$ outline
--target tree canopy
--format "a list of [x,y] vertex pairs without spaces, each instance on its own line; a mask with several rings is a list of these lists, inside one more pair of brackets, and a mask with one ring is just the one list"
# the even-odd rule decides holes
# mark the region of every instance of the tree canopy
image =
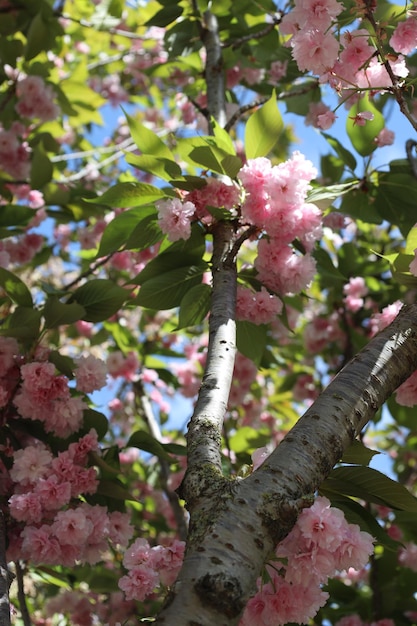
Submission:
[[[342,626],[404,626],[417,623],[416,437],[417,371],[417,180],[416,133],[417,8],[412,2],[397,4],[383,0],[180,0],[0,0],[0,442],[1,504],[0,515],[0,624],[80,626],[136,624],[274,626],[297,623]],[[303,153],[303,132],[315,143]],[[398,129],[410,137],[403,146]]]

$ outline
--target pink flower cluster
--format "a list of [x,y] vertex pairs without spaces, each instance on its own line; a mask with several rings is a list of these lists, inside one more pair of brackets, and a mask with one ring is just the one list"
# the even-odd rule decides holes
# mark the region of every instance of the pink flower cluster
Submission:
[[158,223],[163,233],[167,235],[169,240],[173,242],[182,239],[189,239],[191,232],[191,219],[194,215],[195,211],[195,207],[193,203],[188,201],[184,202],[177,198],[171,198],[169,199],[163,199],[156,202],[156,206],[158,213]]
[[258,583],[259,592],[249,601],[239,626],[283,626],[290,622],[306,624],[326,602],[328,594],[322,591],[321,585],[338,572],[352,567],[358,569],[364,567],[373,551],[373,538],[356,525],[348,524],[342,511],[330,506],[329,500],[323,497],[318,497],[312,507],[303,510],[290,534],[276,548],[276,560],[266,567],[270,580],[267,584]]
[[257,292],[239,285],[237,291],[236,318],[237,319],[250,321],[258,325],[263,324],[267,324],[273,320],[281,313],[283,305],[281,300],[276,296],[271,294],[263,287]]
[[44,122],[53,120],[59,115],[60,109],[54,102],[54,93],[52,87],[46,84],[44,80],[41,76],[31,75],[18,80],[16,86],[16,93],[18,100],[16,107],[16,111],[23,117],[30,119],[38,119]]
[[98,450],[97,434],[93,429],[78,441],[70,444],[67,450],[55,457],[47,447],[38,441],[14,452],[10,478],[13,482],[13,494],[9,500],[9,512],[16,523],[11,532],[9,551],[10,559],[21,558],[37,563],[56,565],[73,565],[78,561],[96,563],[107,548],[108,539],[114,544],[127,545],[134,532],[129,523],[129,516],[118,511],[109,513],[106,507],[90,505],[79,500],[80,495],[93,494],[97,491],[98,482],[95,468],[87,466],[90,452]]
[[228,184],[214,177],[206,178],[206,185],[187,194],[186,199],[194,204],[196,209],[196,217],[205,223],[211,223],[214,219],[207,209],[208,207],[221,208],[231,211],[239,204],[240,198],[240,189],[234,184]]
[[137,378],[139,369],[139,361],[136,352],[130,351],[126,356],[120,351],[117,350],[110,353],[107,358],[107,369],[109,374],[114,378],[122,377],[131,382]]
[[[364,89],[382,90],[393,84],[384,64],[374,55],[376,48],[370,41],[370,34],[365,28],[343,33],[340,44],[333,31],[334,20],[343,10],[343,4],[334,0],[295,0],[294,9],[284,16],[280,26],[281,34],[291,36],[287,43],[292,49],[292,55],[301,71],[310,71],[320,76],[321,83],[328,82],[339,94],[341,89],[349,91],[355,86]],[[396,52],[407,54],[417,47],[417,20],[412,16],[399,24],[392,35],[390,43]],[[403,78],[409,75],[403,58],[400,54],[397,59],[388,61],[395,76]],[[330,118],[323,120],[324,128],[329,126]],[[351,99],[346,106],[351,106]]]
[[396,400],[398,404],[409,407],[417,405],[417,371],[415,371],[404,383],[397,388],[396,393]]
[[364,298],[368,293],[368,289],[363,278],[364,277],[350,277],[348,284],[345,285],[343,289],[345,295],[344,300],[347,309],[353,312],[356,312],[361,309],[364,305]]
[[[305,159],[301,153],[295,152],[290,159],[273,167],[268,159],[262,157],[248,161],[239,172],[238,176],[245,190],[244,202],[241,209],[242,219],[264,231],[268,237],[260,240],[258,247],[258,255],[255,261],[255,266],[258,272],[260,281],[271,290],[280,294],[298,293],[308,285],[315,273],[315,262],[310,253],[316,240],[322,235],[321,212],[316,206],[305,201],[307,193],[310,188],[310,182],[317,173],[311,162]],[[289,244],[297,237],[307,251],[305,255],[297,254]]]
[[137,600],[142,601],[151,594],[159,585],[170,586],[175,581],[182,564],[185,546],[185,542],[176,539],[168,546],[159,545],[151,547],[146,539],[138,538],[126,551],[122,561],[129,573],[120,579],[119,586],[124,592],[127,600]]
[[2,170],[14,178],[20,180],[24,180],[28,178],[30,174],[30,149],[27,142],[20,139],[18,130],[13,127],[9,130],[0,130],[0,170]]
[[68,384],[68,378],[63,375],[57,375],[53,364],[49,362],[35,362],[21,365],[20,372],[22,381],[19,389],[14,398],[13,402],[20,416],[27,419],[38,420],[42,422],[47,432],[53,432],[59,437],[64,438],[77,431],[82,426],[83,410],[88,407],[80,396],[72,396]]

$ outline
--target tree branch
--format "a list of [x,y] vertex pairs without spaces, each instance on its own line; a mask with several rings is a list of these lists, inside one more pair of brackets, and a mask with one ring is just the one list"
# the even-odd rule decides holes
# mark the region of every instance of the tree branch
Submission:
[[371,340],[369,344],[341,370],[327,388],[287,435],[268,459],[248,478],[221,485],[217,493],[217,504],[200,509],[199,514],[193,519],[195,542],[190,542],[181,572],[156,623],[160,626],[174,623],[178,626],[235,626],[249,598],[254,592],[256,581],[273,549],[291,530],[301,509],[308,505],[312,496],[351,443],[384,402],[417,368],[417,303],[403,308],[393,323]]
[[0,624],[3,626],[10,626],[11,622],[10,613],[9,589],[11,576],[7,566],[6,553],[6,529],[4,515],[2,511],[0,511]]
[[225,95],[222,52],[217,19],[211,11],[207,10],[204,14],[204,21],[202,31],[202,40],[206,50],[206,56],[205,77],[207,88],[207,106],[209,113],[217,122],[223,128],[226,122]]

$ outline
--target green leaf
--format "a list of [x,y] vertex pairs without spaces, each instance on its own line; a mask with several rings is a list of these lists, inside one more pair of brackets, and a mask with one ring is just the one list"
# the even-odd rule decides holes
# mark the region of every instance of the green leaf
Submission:
[[356,187],[357,187],[358,181],[357,180],[346,183],[326,186],[324,187],[320,186],[316,187],[308,193],[307,201],[314,203],[323,200],[333,200],[347,193]]
[[389,478],[383,474],[369,467],[357,466],[352,466],[348,467],[340,467],[333,469],[330,475],[323,483],[323,488],[331,492],[356,497],[371,502],[396,509],[412,512],[417,512],[417,500],[404,486]]
[[144,218],[140,223],[138,223],[126,242],[125,249],[130,250],[135,250],[140,251],[150,247],[163,239],[165,235],[161,230],[158,223],[156,214],[152,214]]
[[368,465],[372,458],[380,452],[373,450],[366,447],[363,443],[358,440],[354,440],[350,447],[343,453],[342,463],[364,465]]
[[49,40],[49,32],[48,25],[44,20],[42,15],[39,11],[31,21],[26,37],[27,39],[25,53],[25,59],[28,61],[36,56],[48,46]]
[[25,341],[30,342],[38,338],[40,329],[40,322],[41,316],[40,312],[30,307],[19,306],[7,319],[4,325],[0,329],[0,336],[11,336],[25,342]]
[[404,249],[405,254],[413,255],[414,257],[414,251],[417,247],[417,227],[413,227],[410,231],[407,236],[406,244],[405,251]]
[[250,426],[242,426],[231,436],[229,441],[231,449],[236,453],[246,453],[250,454],[253,450],[264,446],[271,441],[270,433],[266,431],[262,432]]
[[125,501],[138,501],[126,488],[120,481],[112,480],[100,480],[97,490],[97,494],[105,496],[109,498],[114,499]]
[[245,145],[246,157],[249,159],[265,156],[270,152],[278,140],[284,126],[277,104],[276,97],[274,92],[271,98],[259,109],[250,116],[247,122],[245,130]]
[[267,341],[267,331],[265,325],[256,325],[248,321],[240,321],[242,320],[236,322],[236,333],[237,349],[244,355],[252,360],[255,364],[259,364],[264,353]]
[[156,456],[169,462],[173,461],[172,457],[168,453],[160,442],[153,437],[147,432],[142,430],[138,430],[133,433],[126,444],[126,448],[133,447],[140,449]]
[[174,22],[181,16],[183,12],[183,8],[176,3],[174,4],[165,6],[146,22],[146,26],[155,26],[163,28]]
[[[131,238],[136,228],[140,234],[145,220],[149,228],[149,218],[158,229],[159,239],[163,238],[159,228],[155,222],[157,215],[154,207],[147,206],[128,210],[119,214],[108,224],[103,233],[97,254],[98,258],[108,255],[124,247]],[[146,243],[143,247],[147,247],[155,242],[155,235],[154,231],[149,239],[153,242],[146,245],[147,238],[143,237],[142,241]],[[141,247],[140,245],[132,247]]]
[[[19,205],[2,205],[0,208],[0,228],[5,228],[13,226],[23,226],[27,225],[30,220],[34,218],[34,212],[31,208]],[[10,236],[10,232],[8,232],[6,236]]]
[[95,429],[98,435],[98,439],[102,440],[106,434],[108,430],[108,420],[106,416],[102,413],[89,408],[84,410],[83,415],[83,426],[82,430],[88,433],[91,428]]
[[34,148],[31,165],[30,182],[32,189],[41,189],[45,185],[51,181],[53,173],[53,167],[51,162],[41,147],[38,146]]
[[327,251],[322,248],[315,248],[313,255],[317,263],[317,269],[320,283],[322,287],[330,287],[342,282],[346,282],[346,277],[335,267],[331,258]]
[[0,285],[13,302],[24,307],[33,307],[33,302],[31,294],[29,290],[20,278],[15,275],[4,268],[0,266]]
[[175,163],[175,158],[174,156],[168,147],[158,136],[158,135],[136,119],[130,116],[125,111],[125,114],[132,137],[133,140],[142,153],[166,159]]
[[143,284],[135,301],[138,304],[147,308],[164,310],[173,308],[179,306],[183,298],[191,288],[201,283],[202,276],[206,269],[206,265],[194,265],[186,267],[181,267],[149,279]]
[[199,284],[189,290],[182,299],[180,305],[178,326],[177,329],[180,329],[201,324],[205,318],[210,308],[211,292],[210,286],[206,284]]
[[70,357],[63,355],[56,350],[54,350],[49,353],[48,360],[55,365],[58,371],[66,376],[70,379],[74,378],[73,374],[74,370],[74,360]]
[[42,312],[45,320],[45,328],[55,328],[64,324],[71,324],[83,318],[86,312],[85,308],[76,302],[68,303],[62,303],[56,296],[52,296],[47,299]]
[[179,165],[170,159],[163,157],[156,157],[152,155],[144,154],[140,155],[128,154],[125,158],[128,163],[141,171],[147,172],[157,177],[167,181],[181,177],[182,171]]
[[[364,94],[350,109],[346,123],[346,127],[347,133],[356,151],[362,156],[367,156],[373,152],[377,147],[375,140],[379,133],[384,128],[385,122],[384,117],[371,101],[368,94]],[[356,121],[358,115],[364,112],[368,112],[373,114],[373,119],[365,122],[365,125],[359,125]]]
[[107,205],[114,208],[125,208],[142,206],[154,201],[165,196],[165,194],[161,189],[146,183],[125,182],[117,184],[105,191],[102,195],[95,198],[83,198],[87,202],[103,205]]
[[93,322],[99,322],[107,319],[116,313],[130,296],[130,292],[107,279],[95,279],[86,283],[77,289],[71,296],[70,302],[74,301],[83,306],[86,312],[82,319]]
[[356,167],[357,163],[355,158],[350,151],[349,151],[335,138],[331,136],[326,133],[322,133],[322,135],[340,158],[342,159],[345,164],[350,170],[354,171]]
[[417,207],[415,201],[417,190],[417,180],[409,174],[403,173],[381,172],[378,177],[379,183],[374,203],[375,209],[382,219],[388,220],[392,224],[397,225],[405,238],[411,229],[417,221]]

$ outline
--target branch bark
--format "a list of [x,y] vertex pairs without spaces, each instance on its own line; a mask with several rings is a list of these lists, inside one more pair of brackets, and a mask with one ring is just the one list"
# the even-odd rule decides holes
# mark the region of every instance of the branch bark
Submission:
[[0,511],[0,624],[3,626],[10,626],[11,622],[10,613],[9,587],[10,585],[10,573],[8,569],[6,557],[6,531],[4,515],[2,511]]
[[[193,541],[189,543],[183,567],[162,611],[156,621],[159,626],[173,623],[177,626],[232,626],[238,623],[242,611],[255,588],[256,581],[266,560],[276,545],[290,532],[300,512],[358,434],[393,391],[417,369],[417,303],[403,308],[394,322],[377,336],[356,356],[341,371],[260,468],[244,480],[207,482],[208,498],[194,511],[193,528]],[[202,501],[203,493],[200,485],[199,494]]]

